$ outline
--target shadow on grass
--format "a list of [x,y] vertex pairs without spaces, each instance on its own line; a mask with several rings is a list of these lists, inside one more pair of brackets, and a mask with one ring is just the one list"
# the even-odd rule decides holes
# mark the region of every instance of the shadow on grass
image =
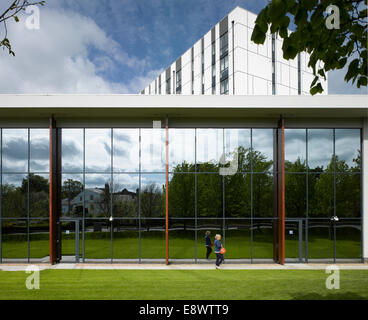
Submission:
[[294,297],[290,300],[366,300],[367,298],[363,296],[357,294],[353,292],[342,292],[344,293],[334,292],[336,293],[331,293],[324,295],[323,295],[316,293],[312,293],[302,294],[304,293],[294,295]]

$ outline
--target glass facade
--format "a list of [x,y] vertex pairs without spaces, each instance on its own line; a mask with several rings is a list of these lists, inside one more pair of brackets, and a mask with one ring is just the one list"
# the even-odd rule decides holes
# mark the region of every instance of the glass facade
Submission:
[[[62,261],[89,261],[98,260],[109,261],[153,259],[165,259],[165,215],[166,177],[165,130],[160,128],[59,128],[61,135],[61,186],[60,225]],[[206,250],[204,242],[205,231],[210,231],[212,241],[217,233],[222,234],[222,241],[227,250],[226,259],[273,261],[277,225],[275,197],[277,166],[274,158],[277,129],[267,128],[169,128],[168,196],[169,216],[169,260],[184,259],[195,262],[205,259]],[[286,259],[306,261],[316,259],[327,261],[361,258],[361,190],[360,129],[303,129],[285,129],[285,162],[286,206],[285,241]],[[0,217],[1,226],[0,257],[2,261],[21,259],[31,261],[48,260],[49,240],[49,129],[0,129],[1,204]]]

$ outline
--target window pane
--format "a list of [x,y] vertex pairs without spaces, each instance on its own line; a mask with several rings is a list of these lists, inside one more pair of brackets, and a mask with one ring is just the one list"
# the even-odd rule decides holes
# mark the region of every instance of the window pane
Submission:
[[[85,208],[86,216],[91,217],[107,217],[111,216],[111,197],[110,193],[111,185],[111,175],[101,174],[87,174],[85,177],[85,200],[84,204]],[[83,205],[83,198],[81,194],[80,197],[75,201],[77,206]]]
[[85,149],[86,155],[85,160],[86,172],[106,172],[111,171],[111,129],[85,129]]
[[74,174],[75,175],[66,174],[62,174],[61,203],[61,213],[63,217],[83,217],[83,176]]
[[165,219],[143,219],[141,222],[141,259],[164,259],[166,250],[165,243],[166,245],[165,238]]
[[113,154],[114,160],[113,158],[114,172],[135,172],[139,171],[139,129],[113,129],[113,145],[114,147]]
[[[76,252],[76,226],[75,221],[70,221],[66,222],[61,222],[61,232],[62,244],[61,248],[62,252],[62,261],[65,262],[75,262]],[[82,253],[82,247],[80,244],[80,253]],[[80,237],[80,242],[82,239],[82,237]]]
[[67,172],[83,172],[83,129],[62,129],[62,171]]
[[305,230],[304,232],[303,227],[304,221],[301,226],[299,223],[301,221],[295,221],[285,220],[285,256],[290,262],[294,262],[299,261],[299,233],[301,230],[302,234],[301,238],[302,244],[302,249],[301,247],[302,252],[300,252],[302,259],[305,255],[304,238]]
[[253,162],[253,171],[260,172],[268,171],[272,171],[273,165],[273,129],[253,129],[252,132]]
[[49,129],[31,129],[30,132],[30,171],[35,172],[49,172]]
[[291,172],[306,172],[306,129],[285,129],[285,170]]
[[226,217],[251,217],[251,174],[239,174],[241,173],[230,176],[225,176],[225,213]]
[[353,218],[361,218],[361,174],[336,174],[336,214],[338,217]]
[[169,129],[169,172],[194,172],[195,156],[195,129]]
[[147,172],[165,172],[165,129],[141,129],[141,155],[142,171]]
[[195,217],[195,174],[190,174],[176,173],[170,175],[169,186],[169,211],[170,217]]
[[277,225],[275,220],[270,219],[254,219],[252,227],[253,231],[253,259],[273,259],[273,243],[274,231]]
[[222,176],[215,174],[197,174],[197,212],[198,216],[203,217],[223,217],[222,198]]
[[113,243],[113,259],[139,259],[139,219],[130,219],[128,220],[114,219],[113,226],[114,224]]
[[44,175],[30,174],[30,188],[29,192],[30,210],[30,216],[33,217],[45,217],[45,218],[49,217],[49,175]]
[[3,172],[28,172],[28,129],[3,129],[3,144],[2,149],[3,155],[2,164]]
[[91,220],[87,219],[85,222],[85,259],[111,259],[111,223],[107,220],[103,219],[95,220]]
[[113,184],[114,188],[113,195],[113,217],[131,217],[138,218],[139,214],[138,210],[139,192],[139,174],[115,174],[113,178],[114,180]]
[[329,219],[319,219],[321,220],[313,219],[308,219],[308,259],[324,259],[325,261],[329,261],[333,260],[334,250],[334,236],[333,225]]
[[28,182],[26,175],[3,175],[2,188],[2,217],[28,217],[27,206]]
[[359,219],[340,219],[336,224],[336,259],[360,259],[362,251],[361,250],[361,224]]
[[310,174],[308,177],[308,215],[310,217],[332,217],[334,213],[334,185],[333,174]]
[[31,219],[30,222],[30,258],[38,258],[38,259],[42,258],[44,262],[49,262],[49,220],[35,220]]
[[[225,248],[224,241],[224,234],[223,219],[211,219],[199,218],[197,221],[197,255],[198,259],[206,259],[207,249],[205,245],[205,234],[208,230],[211,233],[209,235],[212,245],[214,242],[216,234],[222,235],[221,241]],[[214,252],[214,247],[212,247],[212,251],[209,257],[211,259],[216,259],[216,255]]]
[[285,208],[287,217],[306,217],[306,200],[307,190],[306,186],[307,174],[295,174],[297,173],[292,174],[290,173],[285,175]]
[[194,219],[170,219],[169,224],[169,259],[195,259],[195,224]]
[[360,135],[360,129],[335,129],[335,151],[337,158],[336,171],[340,172],[355,171],[360,171],[360,167],[361,163],[360,159],[360,146],[361,142]]
[[227,161],[235,161],[230,163],[230,167],[234,169],[233,172],[250,172],[250,158],[251,136],[251,129],[225,129],[225,135],[224,139],[225,143],[225,153]]
[[327,170],[329,166],[331,171],[332,166],[330,166],[333,158],[333,129],[308,129],[308,163],[309,169],[318,172]]
[[220,158],[224,152],[223,143],[223,129],[197,129],[197,144],[196,151],[197,157],[198,171],[207,172],[218,172],[218,166]]
[[6,220],[8,219],[2,221],[2,259],[28,259],[28,252],[27,229],[27,222],[24,220]]
[[251,259],[251,223],[250,219],[248,220],[238,219],[234,220],[228,219],[226,221],[225,246],[227,251],[226,256],[227,259]]
[[274,197],[273,184],[273,174],[253,174],[253,215],[256,217],[273,217],[273,201]]
[[165,216],[165,179],[166,181],[165,175],[161,174],[147,174],[141,176],[141,217],[161,217]]

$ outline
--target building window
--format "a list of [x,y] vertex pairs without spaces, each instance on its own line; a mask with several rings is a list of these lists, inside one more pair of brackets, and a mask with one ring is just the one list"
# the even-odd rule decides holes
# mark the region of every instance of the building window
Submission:
[[201,90],[203,95],[204,93],[204,53],[202,50],[201,57],[201,80],[202,84],[201,82],[202,89]]
[[159,93],[161,96],[161,81],[159,81]]
[[275,59],[276,51],[276,47],[275,49],[276,41],[275,34],[273,34],[272,37],[272,95],[275,95],[276,93],[276,57]]
[[181,70],[180,70],[176,72],[176,94],[181,94]]
[[298,54],[298,95],[301,95],[301,56],[302,55]]
[[226,79],[222,81],[221,80],[220,87],[220,94],[227,95],[228,93],[229,88],[228,87],[228,78]]
[[223,56],[228,54],[228,34],[227,32],[221,36],[220,39],[220,58],[224,57]]
[[215,94],[216,92],[216,49],[215,42],[213,42],[212,45],[212,94]]
[[170,95],[171,93],[171,78],[168,78],[166,81],[166,94]]

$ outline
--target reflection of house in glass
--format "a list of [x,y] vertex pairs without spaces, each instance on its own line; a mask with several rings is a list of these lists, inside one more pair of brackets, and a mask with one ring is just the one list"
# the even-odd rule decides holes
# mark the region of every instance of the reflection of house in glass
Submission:
[[[62,215],[67,217],[68,216],[79,216],[83,215],[83,207],[86,215],[93,217],[104,216],[108,216],[110,212],[111,202],[111,195],[109,191],[109,187],[107,184],[104,189],[100,188],[88,188],[81,192],[72,199],[68,198],[62,199]],[[138,190],[135,192],[128,191],[125,187],[122,191],[112,193],[113,201],[113,206],[121,206],[128,205],[136,200],[138,196]]]

